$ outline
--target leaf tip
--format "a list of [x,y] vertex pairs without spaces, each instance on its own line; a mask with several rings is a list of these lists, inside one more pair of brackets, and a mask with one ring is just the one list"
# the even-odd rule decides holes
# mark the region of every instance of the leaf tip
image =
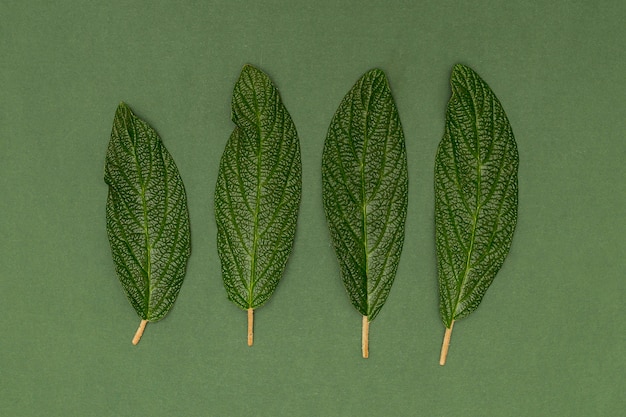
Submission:
[[251,70],[255,70],[257,68],[252,65],[253,64],[245,63],[242,68],[242,72],[245,71]]
[[130,110],[130,109],[126,102],[122,101],[121,100],[118,106],[118,110]]
[[259,76],[266,76],[266,74],[260,69],[252,64],[246,63],[242,68],[241,72],[242,76],[243,74],[247,74]]
[[373,79],[381,79],[387,81],[387,77],[385,72],[381,69],[376,67],[371,69],[364,74],[364,77],[370,77]]
[[461,63],[456,63],[453,67],[453,72],[463,71],[464,70],[468,68],[470,68]]
[[456,63],[453,67],[451,74],[451,81],[453,82],[456,80],[465,78],[467,73],[472,71],[471,70],[471,69],[465,65],[460,63]]
[[116,110],[116,117],[120,117],[125,119],[128,116],[134,116],[134,114],[129,106],[123,101],[121,101],[118,106]]

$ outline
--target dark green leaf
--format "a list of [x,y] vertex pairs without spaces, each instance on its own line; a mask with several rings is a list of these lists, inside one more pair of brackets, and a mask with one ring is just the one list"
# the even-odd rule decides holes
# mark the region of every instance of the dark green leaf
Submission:
[[117,109],[106,157],[105,180],[109,187],[106,210],[107,230],[117,274],[132,306],[143,320],[158,321],[166,315],[172,306],[181,288],[190,251],[190,230],[185,190],[176,165],[156,132],[146,123],[135,116],[126,104],[121,103]]
[[437,152],[435,166],[435,208],[436,240],[440,296],[440,310],[444,325],[450,329],[455,321],[468,315],[477,308],[508,254],[517,219],[518,188],[517,183],[518,161],[518,151],[510,124],[500,103],[488,85],[471,69],[462,65],[455,65],[451,78],[452,95],[447,106],[445,132]]
[[232,119],[236,126],[227,143],[221,159],[215,195],[215,212],[218,231],[218,251],[221,262],[223,279],[228,298],[243,309],[254,309],[264,304],[272,294],[281,279],[294,239],[298,210],[301,197],[301,162],[299,142],[295,126],[281,100],[277,89],[263,72],[247,64],[242,70],[234,89],[232,101]]
[[385,302],[390,291],[396,272],[404,240],[404,229],[407,207],[408,173],[404,137],[397,109],[392,96],[387,79],[383,71],[375,69],[365,73],[345,96],[333,118],[326,139],[323,154],[322,170],[324,206],[330,233],[339,262],[342,278],[352,304],[369,321],[374,320]]

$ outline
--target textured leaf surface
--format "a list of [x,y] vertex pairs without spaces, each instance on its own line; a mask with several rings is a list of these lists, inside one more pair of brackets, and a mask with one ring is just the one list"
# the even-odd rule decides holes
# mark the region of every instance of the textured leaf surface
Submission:
[[299,205],[301,197],[301,160],[299,142],[295,126],[271,80],[261,71],[246,64],[235,86],[232,101],[232,119],[236,126],[229,139],[221,159],[215,195],[215,212],[218,231],[218,251],[221,262],[223,279],[229,299],[244,309],[257,308],[267,301],[277,286],[282,275],[293,244]]
[[181,288],[190,251],[190,230],[185,190],[176,165],[156,132],[146,123],[135,116],[126,104],[121,103],[117,109],[106,157],[105,182],[110,186],[106,209],[107,230],[117,274],[132,305],[143,320],[156,321],[164,317],[172,306]]
[[451,78],[452,95],[447,106],[445,133],[437,151],[435,166],[435,206],[436,240],[440,294],[440,310],[444,324],[450,329],[453,321],[468,315],[477,308],[508,253],[517,219],[518,188],[517,183],[518,151],[510,124],[500,103],[488,85],[471,69],[462,65],[455,65]]
[[324,208],[330,233],[339,262],[342,278],[350,299],[355,308],[370,321],[374,319],[387,299],[395,276],[404,240],[404,228],[407,209],[408,174],[404,137],[398,113],[384,71],[374,69],[364,74],[344,98],[332,120],[324,146],[322,167]]

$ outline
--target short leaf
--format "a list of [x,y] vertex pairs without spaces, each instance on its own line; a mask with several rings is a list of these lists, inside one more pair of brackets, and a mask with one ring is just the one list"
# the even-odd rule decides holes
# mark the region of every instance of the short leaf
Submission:
[[177,297],[183,281],[190,250],[190,228],[185,190],[176,165],[156,132],[145,122],[137,117],[125,103],[121,103],[116,112],[110,140],[107,151],[104,178],[109,187],[106,209],[107,232],[118,277],[130,302],[142,320],[140,327],[132,343],[137,344],[147,322],[160,320],[168,313]]

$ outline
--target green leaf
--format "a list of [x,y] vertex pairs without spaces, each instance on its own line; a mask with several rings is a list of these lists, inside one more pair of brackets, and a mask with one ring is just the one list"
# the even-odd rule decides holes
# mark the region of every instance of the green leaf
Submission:
[[408,172],[404,137],[398,113],[384,72],[374,68],[363,75],[343,99],[331,122],[324,146],[322,168],[324,206],[330,233],[339,262],[343,282],[353,306],[365,317],[364,324],[375,319],[387,298],[395,276],[404,240],[404,228],[407,209]]
[[518,151],[510,124],[500,103],[488,85],[472,69],[459,64],[454,67],[451,78],[452,95],[447,106],[445,132],[438,149],[435,164],[435,209],[436,241],[440,296],[440,310],[443,322],[447,329],[451,330],[454,321],[467,316],[477,308],[508,254],[517,220],[518,190],[517,182],[518,162]]
[[221,262],[223,280],[229,299],[243,309],[252,310],[264,304],[272,294],[280,280],[293,244],[299,205],[301,198],[301,182],[302,172],[299,142],[295,126],[280,97],[278,91],[265,73],[247,64],[242,70],[234,89],[232,100],[232,119],[236,126],[227,143],[221,159],[215,195],[215,213],[218,231],[218,251]]
[[187,261],[190,254],[190,229],[185,190],[176,165],[157,134],[147,123],[136,117],[126,103],[121,103],[117,109],[106,157],[104,181],[109,185],[109,190],[106,211],[107,231],[117,274],[132,306],[143,321],[158,321],[167,314],[176,299],[183,282]]

